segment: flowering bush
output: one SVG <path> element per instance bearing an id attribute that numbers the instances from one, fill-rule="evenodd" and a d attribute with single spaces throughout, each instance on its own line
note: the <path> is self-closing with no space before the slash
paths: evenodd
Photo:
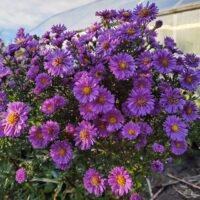
<path id="1" fill-rule="evenodd" d="M 0 75 L 1 90 L 0 95 L 0 126 L 1 176 L 0 191 L 3 196 L 7 195 L 13 199 L 44 199 L 60 197 L 80 200 L 97 198 L 102 199 L 118 198 L 129 199 L 142 199 L 141 195 L 145 177 L 152 172 L 162 173 L 169 158 L 182 155 L 187 149 L 187 136 L 194 121 L 199 119 L 198 108 L 195 102 L 195 91 L 200 83 L 199 58 L 193 54 L 184 54 L 176 46 L 175 42 L 171 38 L 166 37 L 163 45 L 156 40 L 156 30 L 162 26 L 162 22 L 158 20 L 150 28 L 149 23 L 156 18 L 158 10 L 154 3 L 148 3 L 144 7 L 141 3 L 133 10 L 107 10 L 96 13 L 102 20 L 83 31 L 69 31 L 62 25 L 54 25 L 50 31 L 45 33 L 41 38 L 35 35 L 26 34 L 22 28 L 17 33 L 15 42 L 6 46 L 1 42 Z"/>

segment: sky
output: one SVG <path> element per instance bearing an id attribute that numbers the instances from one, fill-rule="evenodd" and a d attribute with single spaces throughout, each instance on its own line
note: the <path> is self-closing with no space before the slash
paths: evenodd
<path id="1" fill-rule="evenodd" d="M 30 30 L 46 19 L 55 14 L 69 10 L 80 6 L 94 1 L 96 0 L 0 0 L 0 37 L 6 40 L 10 40 L 14 35 L 19 27 L 23 27 L 28 31 Z"/>

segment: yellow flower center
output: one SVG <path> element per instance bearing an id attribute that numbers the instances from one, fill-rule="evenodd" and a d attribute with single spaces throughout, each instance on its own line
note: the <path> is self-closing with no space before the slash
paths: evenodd
<path id="1" fill-rule="evenodd" d="M 167 67 L 168 67 L 169 63 L 169 60 L 167 58 L 163 58 L 163 60 L 162 58 L 160 62 L 162 66 Z"/>
<path id="2" fill-rule="evenodd" d="M 141 97 L 137 99 L 136 104 L 141 107 L 145 106 L 146 104 L 146 99 L 142 97 Z"/>
<path id="3" fill-rule="evenodd" d="M 130 129 L 128 132 L 129 135 L 134 135 L 135 133 L 134 129 Z"/>
<path id="4" fill-rule="evenodd" d="M 123 17 L 129 17 L 130 15 L 131 14 L 127 11 L 124 11 L 123 13 Z"/>
<path id="5" fill-rule="evenodd" d="M 99 96 L 97 100 L 99 102 L 97 103 L 104 104 L 105 102 L 105 96 Z"/>
<path id="6" fill-rule="evenodd" d="M 106 50 L 110 47 L 109 42 L 103 42 L 101 46 L 102 46 L 102 48 Z"/>
<path id="7" fill-rule="evenodd" d="M 89 138 L 89 134 L 87 130 L 84 130 L 80 131 L 80 139 L 83 141 L 87 140 Z"/>
<path id="8" fill-rule="evenodd" d="M 100 184 L 100 180 L 98 176 L 94 176 L 91 178 L 91 182 L 93 186 L 98 186 Z"/>
<path id="9" fill-rule="evenodd" d="M 20 44 L 24 43 L 25 39 L 23 38 L 18 38 L 16 42 L 17 45 L 22 45 Z"/>
<path id="10" fill-rule="evenodd" d="M 89 86 L 85 86 L 84 88 L 83 86 L 83 91 L 84 95 L 90 95 L 92 91 L 90 87 Z"/>
<path id="11" fill-rule="evenodd" d="M 135 34 L 135 29 L 129 27 L 129 29 L 128 27 L 126 31 L 128 35 L 132 35 Z"/>
<path id="12" fill-rule="evenodd" d="M 115 117 L 110 117 L 109 122 L 111 124 L 115 124 L 117 122 L 117 118 Z"/>
<path id="13" fill-rule="evenodd" d="M 176 145 L 177 148 L 181 148 L 182 146 L 183 145 L 179 142 L 177 142 Z"/>
<path id="14" fill-rule="evenodd" d="M 46 78 L 42 78 L 41 81 L 42 84 L 46 84 L 47 83 L 47 79 Z"/>
<path id="15" fill-rule="evenodd" d="M 53 61 L 52 65 L 55 67 L 59 68 L 63 66 L 64 62 L 62 58 L 55 58 Z"/>
<path id="16" fill-rule="evenodd" d="M 119 63 L 119 67 L 121 70 L 125 70 L 127 67 L 127 63 L 122 61 L 122 62 Z"/>
<path id="17" fill-rule="evenodd" d="M 193 109 L 189 107 L 189 108 L 186 109 L 186 113 L 189 115 L 191 115 L 193 113 Z"/>
<path id="18" fill-rule="evenodd" d="M 102 72 L 99 71 L 95 73 L 95 77 L 97 78 L 101 76 Z"/>
<path id="19" fill-rule="evenodd" d="M 190 82 L 191 84 L 193 80 L 192 76 L 187 76 L 185 80 L 186 80 L 186 82 L 190 84 Z"/>
<path id="20" fill-rule="evenodd" d="M 42 133 L 37 133 L 36 137 L 38 138 L 36 139 L 43 139 L 43 137 Z"/>
<path id="21" fill-rule="evenodd" d="M 124 177 L 125 176 L 119 175 L 118 175 L 116 179 L 117 182 L 119 186 L 124 186 L 126 182 L 126 181 Z"/>
<path id="22" fill-rule="evenodd" d="M 51 111 L 53 109 L 53 105 L 48 105 L 47 108 L 47 110 Z"/>
<path id="23" fill-rule="evenodd" d="M 171 130 L 176 133 L 177 132 L 179 131 L 179 126 L 177 124 L 173 124 L 171 127 Z"/>
<path id="24" fill-rule="evenodd" d="M 59 151 L 59 156 L 64 157 L 66 153 L 66 150 L 64 148 L 60 148 Z"/>
<path id="25" fill-rule="evenodd" d="M 144 18 L 150 15 L 150 10 L 147 8 L 142 9 L 139 13 L 139 16 L 143 18 Z"/>
<path id="26" fill-rule="evenodd" d="M 149 58 L 145 57 L 143 60 L 143 64 L 145 65 L 149 64 L 151 60 Z"/>
<path id="27" fill-rule="evenodd" d="M 6 119 L 7 123 L 10 125 L 16 125 L 19 120 L 19 114 L 15 112 L 10 112 L 12 113 L 9 113 Z"/>

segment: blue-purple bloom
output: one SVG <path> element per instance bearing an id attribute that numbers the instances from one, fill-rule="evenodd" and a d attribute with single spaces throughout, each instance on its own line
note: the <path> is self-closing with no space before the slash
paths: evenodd
<path id="1" fill-rule="evenodd" d="M 53 98 L 49 98 L 51 99 L 47 99 L 42 103 L 41 110 L 42 112 L 49 115 L 54 113 L 56 111 L 56 107 L 55 102 Z"/>
<path id="2" fill-rule="evenodd" d="M 65 107 L 67 103 L 67 99 L 63 96 L 59 95 L 55 95 L 53 98 L 55 105 L 56 109 L 61 109 Z"/>
<path id="3" fill-rule="evenodd" d="M 107 129 L 109 132 L 113 132 L 119 130 L 122 126 L 123 121 L 124 123 L 124 118 L 120 111 L 116 109 L 112 109 L 112 110 L 103 115 L 103 120 L 108 123 L 107 125 Z"/>
<path id="4" fill-rule="evenodd" d="M 50 76 L 46 73 L 40 73 L 40 75 L 39 73 L 35 79 L 36 83 L 36 85 L 42 89 L 46 89 L 47 88 L 52 84 L 52 80 Z"/>
<path id="5" fill-rule="evenodd" d="M 68 54 L 70 53 L 60 50 L 56 49 L 58 50 L 50 51 L 46 58 L 46 60 L 44 68 L 47 70 L 49 74 L 53 76 L 57 76 L 64 77 L 65 75 L 69 75 L 73 70 L 73 66 L 72 57 Z"/>
<path id="6" fill-rule="evenodd" d="M 48 143 L 44 138 L 41 127 L 40 126 L 36 127 L 38 126 L 32 126 L 29 131 L 29 140 L 31 143 L 33 147 L 33 148 L 37 149 L 41 148 L 45 148 L 48 144 Z"/>
<path id="7" fill-rule="evenodd" d="M 198 57 L 194 54 L 186 54 L 185 57 L 185 61 L 186 65 L 191 66 L 189 67 L 194 67 L 195 68 L 199 66 L 200 62 L 200 58 Z"/>
<path id="8" fill-rule="evenodd" d="M 94 101 L 97 97 L 99 93 L 99 88 L 97 80 L 96 80 L 93 78 L 86 75 L 82 75 L 79 80 L 78 79 L 75 83 L 74 89 L 73 89 L 75 97 L 82 103 L 85 103 Z"/>
<path id="9" fill-rule="evenodd" d="M 53 161 L 58 164 L 68 164 L 72 159 L 73 154 L 72 149 L 69 143 L 68 142 L 63 140 L 64 141 L 57 140 L 59 141 L 57 141 L 51 145 L 50 151 L 50 155 Z"/>
<path id="10" fill-rule="evenodd" d="M 5 92 L 2 90 L 0 90 L 0 112 L 4 111 L 7 101 Z"/>
<path id="11" fill-rule="evenodd" d="M 184 96 L 180 94 L 180 90 L 177 88 L 174 89 L 170 87 L 171 88 L 167 88 L 164 92 L 165 93 L 162 93 L 160 101 L 160 104 L 163 109 L 165 109 L 166 112 L 171 113 L 175 113 L 180 110 L 182 110 L 185 103 Z"/>
<path id="12" fill-rule="evenodd" d="M 160 50 L 156 52 L 155 53 L 153 57 L 153 65 L 154 65 L 156 70 L 161 73 L 164 74 L 166 74 L 172 72 L 175 68 L 176 70 L 176 60 L 173 56 L 173 54 L 166 50 Z"/>
<path id="13" fill-rule="evenodd" d="M 132 77 L 136 67 L 135 66 L 134 60 L 133 60 L 132 56 L 126 53 L 120 53 L 112 57 L 111 58 L 109 65 L 109 67 L 112 72 L 117 79 L 121 80 L 125 80 L 130 78 L 131 77 Z"/>
<path id="14" fill-rule="evenodd" d="M 129 108 L 132 114 L 132 115 L 137 116 L 144 116 L 151 113 L 151 112 L 154 108 L 154 100 L 153 96 L 149 90 L 137 89 L 139 90 L 132 90 L 132 91 L 127 101 L 128 108 Z"/>
<path id="15" fill-rule="evenodd" d="M 126 138 L 130 140 L 132 140 L 136 138 L 137 138 L 137 137 L 140 133 L 140 125 L 138 123 L 128 122 L 129 123 L 125 124 L 121 132 L 122 136 L 122 137 Z"/>
<path id="16" fill-rule="evenodd" d="M 46 141 L 50 141 L 55 140 L 58 136 L 58 134 L 60 130 L 59 124 L 56 122 L 51 120 L 49 121 L 48 121 L 44 124 L 42 126 L 42 132 L 43 136 Z"/>
<path id="17" fill-rule="evenodd" d="M 174 140 L 173 142 L 172 140 L 171 147 L 171 152 L 174 154 L 179 156 L 180 155 L 184 154 L 186 152 L 187 148 L 187 144 L 186 140 Z"/>
<path id="18" fill-rule="evenodd" d="M 182 121 L 184 120 L 180 120 L 182 119 L 178 117 L 173 115 L 174 116 L 168 116 L 163 125 L 165 131 L 168 137 L 172 140 L 184 140 L 188 133 L 187 125 Z"/>
<path id="19" fill-rule="evenodd" d="M 129 199 L 130 200 L 142 200 L 142 196 L 140 194 L 136 193 L 132 193 Z"/>
<path id="20" fill-rule="evenodd" d="M 182 112 L 181 111 L 182 116 L 186 121 L 191 122 L 195 120 L 199 119 L 200 116 L 199 116 L 198 112 L 199 110 L 196 104 L 191 101 L 187 101 L 184 106 Z"/>
<path id="21" fill-rule="evenodd" d="M 163 153 L 165 149 L 163 145 L 156 143 L 155 142 L 152 146 L 152 148 L 155 153 L 159 153 L 162 154 Z"/>
<path id="22" fill-rule="evenodd" d="M 153 172 L 162 173 L 164 170 L 164 164 L 159 160 L 154 160 L 151 165 L 151 171 Z"/>

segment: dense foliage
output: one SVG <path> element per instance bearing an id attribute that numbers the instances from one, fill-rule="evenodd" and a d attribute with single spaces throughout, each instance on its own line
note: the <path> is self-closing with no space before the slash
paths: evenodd
<path id="1" fill-rule="evenodd" d="M 199 126 L 199 110 L 195 102 L 199 99 L 195 92 L 200 83 L 199 58 L 193 54 L 185 54 L 177 48 L 173 39 L 166 37 L 163 45 L 156 40 L 156 30 L 162 26 L 162 22 L 158 20 L 152 25 L 158 11 L 157 7 L 153 4 L 148 3 L 144 7 L 141 3 L 133 10 L 105 10 L 96 14 L 102 19 L 83 31 L 68 31 L 64 25 L 56 25 L 41 37 L 34 35 L 26 34 L 22 28 L 18 30 L 14 44 L 5 45 L 1 41 L 0 62 L 0 138 L 0 196 L 5 199 L 78 199 L 141 199 L 145 177 L 152 173 L 162 173 L 165 168 L 165 164 L 175 157 L 182 155 L 192 143 L 187 137 L 191 130 L 195 131 L 195 127 Z M 190 138 L 196 138 L 195 134 Z"/>

